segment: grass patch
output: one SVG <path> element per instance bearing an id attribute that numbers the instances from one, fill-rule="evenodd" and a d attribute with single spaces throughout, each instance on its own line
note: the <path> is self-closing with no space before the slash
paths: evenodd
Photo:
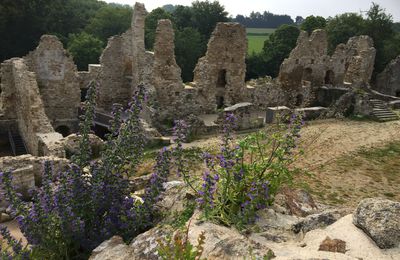
<path id="1" fill-rule="evenodd" d="M 273 33 L 276 29 L 272 28 L 246 28 L 247 37 L 248 41 L 248 54 L 256 53 L 260 53 L 262 51 L 264 44 L 265 40 L 269 39 L 269 35 Z"/>
<path id="2" fill-rule="evenodd" d="M 274 28 L 246 28 L 246 33 L 249 34 L 249 33 L 254 34 L 270 34 L 274 32 L 275 32 L 276 29 Z"/>
<path id="3" fill-rule="evenodd" d="M 268 36 L 259 36 L 249 35 L 247 36 L 248 40 L 248 53 L 250 54 L 255 53 L 259 53 L 262 51 L 264 44 L 265 40 L 269 39 L 268 38 Z"/>
<path id="4" fill-rule="evenodd" d="M 337 205 L 356 206 L 361 199 L 371 197 L 385 197 L 389 199 L 400 201 L 400 193 L 399 189 L 400 181 L 400 141 L 395 141 L 378 148 L 365 148 L 350 154 L 342 156 L 322 168 L 318 168 L 313 171 L 313 177 L 305 176 L 301 177 L 299 181 L 305 182 L 309 185 L 301 184 L 304 188 L 312 193 L 322 203 Z"/>

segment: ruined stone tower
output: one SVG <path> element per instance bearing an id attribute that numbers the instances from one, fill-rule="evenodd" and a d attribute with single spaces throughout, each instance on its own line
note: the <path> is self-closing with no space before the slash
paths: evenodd
<path id="1" fill-rule="evenodd" d="M 204 111 L 211 113 L 217 109 L 243 101 L 243 93 L 245 90 L 245 76 L 246 68 L 245 59 L 247 51 L 247 41 L 245 28 L 241 25 L 236 23 L 218 23 L 209 41 L 206 55 L 200 59 L 194 71 L 194 81 L 198 90 L 198 97 L 200 102 L 203 106 Z"/>
<path id="2" fill-rule="evenodd" d="M 170 20 L 159 20 L 156 32 L 154 48 L 153 84 L 156 91 L 156 98 L 159 108 L 160 118 L 163 119 L 169 116 L 178 114 L 182 105 L 181 101 L 182 93 L 184 89 L 181 77 L 181 70 L 177 64 L 175 59 L 174 44 L 174 31 Z"/>

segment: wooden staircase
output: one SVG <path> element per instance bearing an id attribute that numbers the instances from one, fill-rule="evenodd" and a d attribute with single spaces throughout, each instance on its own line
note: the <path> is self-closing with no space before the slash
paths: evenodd
<path id="1" fill-rule="evenodd" d="M 385 103 L 381 100 L 375 99 L 371 99 L 370 101 L 373 107 L 372 115 L 377 121 L 381 122 L 385 122 L 390 121 L 399 120 L 399 117 L 393 111 L 389 109 Z"/>

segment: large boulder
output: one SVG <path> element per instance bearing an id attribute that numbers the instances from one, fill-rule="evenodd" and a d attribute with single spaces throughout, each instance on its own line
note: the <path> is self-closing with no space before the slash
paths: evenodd
<path id="1" fill-rule="evenodd" d="M 396 202 L 385 199 L 375 198 L 368 198 L 370 199 L 365 199 L 360 202 L 354 214 L 353 223 L 371 237 L 380 248 L 392 248 L 400 245 L 400 202 Z"/>

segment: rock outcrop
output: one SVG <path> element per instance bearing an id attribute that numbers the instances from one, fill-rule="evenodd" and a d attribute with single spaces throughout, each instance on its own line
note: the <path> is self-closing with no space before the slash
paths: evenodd
<path id="1" fill-rule="evenodd" d="M 396 202 L 385 199 L 373 198 L 369 199 L 365 199 L 360 202 L 354 214 L 354 224 L 368 234 L 380 248 L 391 248 L 400 246 L 400 202 Z"/>

